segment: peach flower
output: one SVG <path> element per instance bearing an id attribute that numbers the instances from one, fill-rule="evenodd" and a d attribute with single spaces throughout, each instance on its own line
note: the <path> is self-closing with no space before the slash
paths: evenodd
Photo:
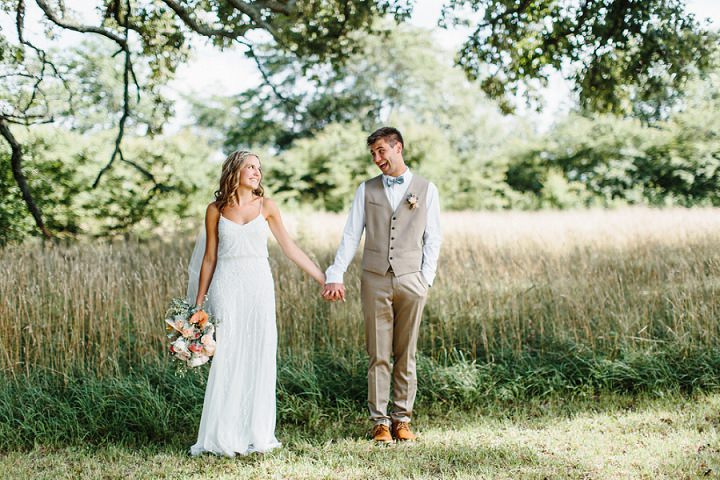
<path id="1" fill-rule="evenodd" d="M 197 323 L 201 326 L 207 323 L 208 318 L 208 314 L 201 310 L 196 311 L 191 317 L 189 321 L 193 324 Z"/>
<path id="2" fill-rule="evenodd" d="M 203 351 L 207 356 L 211 356 L 215 354 L 216 348 L 215 344 L 213 343 L 214 344 L 204 346 Z"/>

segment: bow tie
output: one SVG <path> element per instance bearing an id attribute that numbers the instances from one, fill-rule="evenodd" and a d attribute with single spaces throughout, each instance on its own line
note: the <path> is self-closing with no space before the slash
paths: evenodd
<path id="1" fill-rule="evenodd" d="M 404 183 L 404 179 L 403 176 L 399 176 L 395 178 L 390 177 L 386 177 L 386 183 L 388 187 L 392 187 L 395 183 L 396 184 L 400 185 Z"/>

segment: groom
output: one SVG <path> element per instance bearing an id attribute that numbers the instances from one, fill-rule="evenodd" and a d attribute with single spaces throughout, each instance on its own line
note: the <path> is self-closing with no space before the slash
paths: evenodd
<path id="1" fill-rule="evenodd" d="M 361 296 L 365 324 L 366 346 L 369 356 L 368 385 L 368 402 L 370 417 L 374 424 L 372 432 L 373 439 L 378 442 L 416 440 L 409 427 L 417 388 L 416 363 L 416 347 L 420 323 L 429 288 L 434 280 L 441 241 L 438 190 L 433 184 L 407 168 L 403 158 L 404 144 L 401 133 L 393 127 L 382 127 L 366 139 L 372 159 L 382 174 L 364 182 L 358 187 L 334 262 L 326 271 L 327 282 L 323 291 L 323 298 L 333 301 L 345 299 L 343 276 L 357 249 L 364 229 L 366 234 L 362 263 Z M 391 380 L 393 388 L 393 410 L 388 414 Z M 394 365 L 391 372 L 391 357 Z"/>

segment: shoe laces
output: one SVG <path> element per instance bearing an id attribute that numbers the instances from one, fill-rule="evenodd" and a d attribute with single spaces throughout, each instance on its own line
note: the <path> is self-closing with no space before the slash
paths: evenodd
<path id="1" fill-rule="evenodd" d="M 379 424 L 373 427 L 373 435 L 377 435 L 379 433 L 384 430 L 386 431 L 390 431 L 389 430 L 385 424 Z"/>
<path id="2" fill-rule="evenodd" d="M 398 422 L 395 427 L 395 430 L 399 432 L 400 431 L 404 430 L 409 431 L 409 427 L 408 423 L 404 422 Z"/>

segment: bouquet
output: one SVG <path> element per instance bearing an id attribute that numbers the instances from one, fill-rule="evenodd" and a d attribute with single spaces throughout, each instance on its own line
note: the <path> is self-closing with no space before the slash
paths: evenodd
<path id="1" fill-rule="evenodd" d="M 169 349 L 172 355 L 183 363 L 183 365 L 192 368 L 200 366 L 208 362 L 215 352 L 216 346 L 214 335 L 217 322 L 213 316 L 203 311 L 201 307 L 195 306 L 180 298 L 173 298 L 165 318 L 166 327 L 170 341 Z"/>

